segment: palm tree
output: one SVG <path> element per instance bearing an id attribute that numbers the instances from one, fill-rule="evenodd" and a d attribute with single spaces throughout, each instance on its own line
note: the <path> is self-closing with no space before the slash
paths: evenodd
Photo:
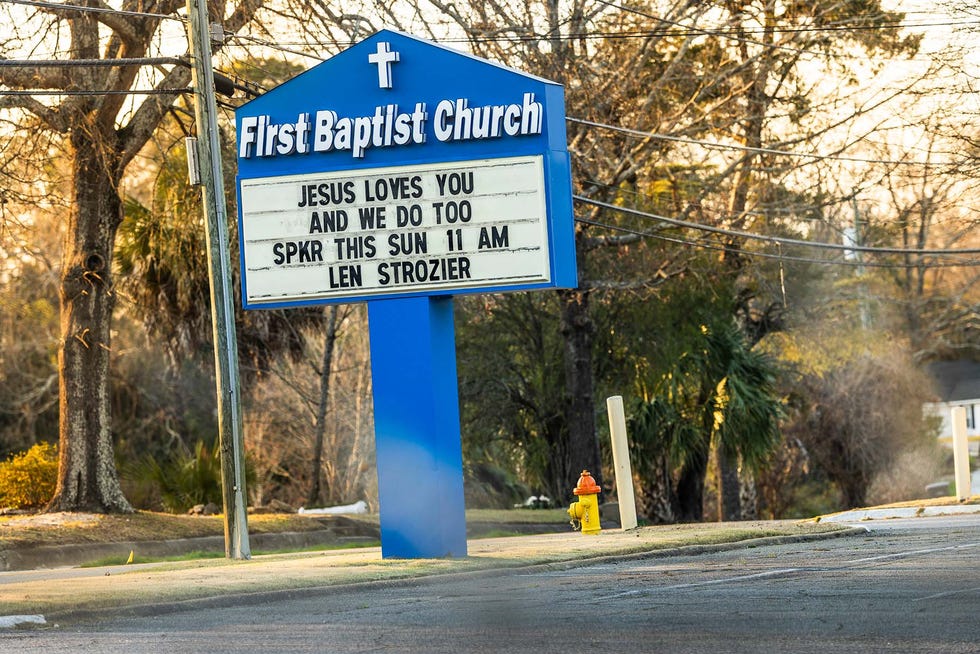
<path id="1" fill-rule="evenodd" d="M 653 393 L 643 398 L 633 412 L 631 430 L 638 472 L 641 477 L 648 518 L 654 522 L 697 521 L 703 518 L 704 482 L 707 474 L 711 448 L 716 447 L 721 461 L 741 461 L 749 469 L 759 464 L 779 441 L 779 420 L 784 409 L 775 389 L 776 363 L 769 355 L 750 349 L 745 336 L 734 323 L 725 321 L 713 326 L 702 326 L 699 338 L 655 384 Z M 738 477 L 733 485 L 722 482 L 722 503 L 738 505 Z"/>

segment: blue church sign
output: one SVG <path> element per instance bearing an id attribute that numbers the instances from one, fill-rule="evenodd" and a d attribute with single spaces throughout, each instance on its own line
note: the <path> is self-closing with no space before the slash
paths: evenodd
<path id="1" fill-rule="evenodd" d="M 439 295 L 576 285 L 568 153 L 565 141 L 563 87 L 408 35 L 383 30 L 237 110 L 243 300 L 246 307 L 278 307 L 410 295 Z"/>
<path id="2" fill-rule="evenodd" d="M 452 295 L 576 286 L 577 282 L 569 162 L 565 136 L 562 86 L 406 34 L 383 30 L 237 109 L 238 186 L 243 305 L 248 309 L 368 301 L 383 555 L 407 557 L 464 556 L 466 551 L 452 309 Z"/>

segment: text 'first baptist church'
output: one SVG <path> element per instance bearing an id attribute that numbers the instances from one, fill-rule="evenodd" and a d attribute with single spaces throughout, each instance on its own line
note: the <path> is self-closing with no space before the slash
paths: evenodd
<path id="1" fill-rule="evenodd" d="M 418 102 L 410 112 L 401 112 L 396 104 L 377 105 L 372 114 L 356 116 L 340 116 L 334 111 L 327 109 L 316 111 L 311 122 L 309 113 L 300 113 L 295 122 L 275 123 L 266 115 L 241 117 L 238 157 L 243 158 L 281 156 L 314 152 L 349 151 L 354 158 L 363 158 L 366 148 L 399 146 L 426 143 L 428 112 L 426 103 Z M 531 93 L 524 93 L 520 103 L 470 107 L 465 98 L 441 100 L 435 107 L 431 133 L 440 142 L 492 139 L 508 136 L 538 135 L 543 131 L 544 109 Z M 369 56 L 370 62 L 378 65 L 379 86 L 391 89 L 391 64 L 398 62 L 398 53 L 391 51 L 388 42 L 380 42 L 376 53 Z"/>

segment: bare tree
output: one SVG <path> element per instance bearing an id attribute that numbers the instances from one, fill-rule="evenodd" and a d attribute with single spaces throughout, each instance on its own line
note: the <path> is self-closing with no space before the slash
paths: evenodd
<path id="1" fill-rule="evenodd" d="M 57 259 L 58 245 L 61 235 L 56 222 L 35 214 L 32 227 L 10 221 L 0 232 L 0 306 L 0 458 L 40 441 L 53 441 L 57 432 L 58 387 L 56 370 L 50 358 L 58 336 Z M 12 203 L 0 205 L 10 210 Z"/>
<path id="2" fill-rule="evenodd" d="M 108 381 L 112 315 L 116 302 L 112 266 L 116 233 L 124 217 L 121 187 L 124 173 L 190 82 L 190 69 L 183 64 L 145 59 L 157 52 L 163 29 L 183 24 L 177 12 L 184 4 L 175 0 L 143 1 L 123 0 L 118 10 L 100 5 L 76 7 L 54 3 L 3 6 L 5 24 L 12 27 L 13 36 L 4 43 L 4 58 L 18 64 L 0 67 L 0 82 L 6 90 L 0 98 L 0 110 L 17 117 L 18 128 L 51 133 L 70 163 L 70 198 L 60 270 L 61 339 L 59 349 L 60 444 L 59 482 L 48 510 L 87 510 L 103 512 L 128 512 L 132 509 L 120 490 L 113 455 Z M 244 0 L 236 5 L 212 4 L 212 17 L 233 34 L 251 20 L 261 5 L 261 0 Z M 155 74 L 141 74 L 146 64 L 156 65 Z M 42 60 L 38 53 L 50 53 L 51 59 Z"/>
<path id="3" fill-rule="evenodd" d="M 934 440 L 934 436 L 925 423 L 921 406 L 929 398 L 930 383 L 901 351 L 862 355 L 821 375 L 808 375 L 803 378 L 807 402 L 802 421 L 791 427 L 789 432 L 805 444 L 813 460 L 838 485 L 846 509 L 865 505 L 868 491 L 876 477 L 889 469 L 902 453 Z"/>
<path id="4" fill-rule="evenodd" d="M 971 263 L 952 259 L 937 261 L 935 257 L 914 252 L 926 249 L 968 249 L 980 246 L 977 228 L 980 222 L 967 208 L 976 197 L 978 188 L 968 157 L 948 155 L 958 150 L 959 138 L 938 134 L 940 118 L 926 119 L 917 154 L 922 165 L 898 167 L 883 175 L 882 185 L 889 201 L 869 217 L 870 238 L 877 244 L 898 246 L 911 251 L 902 255 L 900 264 L 890 269 L 887 278 L 891 283 L 881 301 L 895 303 L 900 322 L 899 329 L 908 335 L 914 358 L 920 362 L 939 359 L 976 357 L 980 351 L 980 278 L 974 265 L 948 266 L 949 263 Z M 955 116 L 941 115 L 942 129 L 954 129 L 957 124 Z"/>
<path id="5" fill-rule="evenodd" d="M 307 503 L 312 506 L 318 502 L 321 492 L 321 470 L 323 458 L 324 439 L 327 429 L 326 421 L 335 346 L 338 335 L 338 326 L 343 319 L 338 320 L 338 305 L 331 305 L 325 309 L 323 350 L 321 364 L 318 370 L 319 386 L 312 461 L 311 466 L 311 480 Z"/>
<path id="6" fill-rule="evenodd" d="M 302 357 L 277 359 L 266 375 L 256 379 L 250 391 L 246 422 L 250 437 L 247 447 L 257 477 L 250 495 L 256 504 L 264 504 L 273 498 L 295 505 L 343 504 L 362 499 L 375 504 L 376 486 L 373 465 L 373 425 L 369 418 L 371 391 L 369 358 L 363 307 L 343 306 L 325 309 L 325 325 L 304 330 L 307 349 Z M 333 330 L 330 325 L 333 313 Z"/>

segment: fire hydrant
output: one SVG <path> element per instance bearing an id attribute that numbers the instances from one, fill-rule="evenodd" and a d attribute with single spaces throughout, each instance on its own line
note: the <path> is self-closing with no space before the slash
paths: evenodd
<path id="1" fill-rule="evenodd" d="M 579 501 L 571 504 L 567 511 L 571 519 L 573 527 L 577 527 L 576 523 L 580 523 L 582 533 L 589 535 L 597 534 L 601 530 L 598 500 L 598 494 L 602 491 L 588 470 L 583 470 L 577 486 L 572 492 L 579 497 Z"/>

